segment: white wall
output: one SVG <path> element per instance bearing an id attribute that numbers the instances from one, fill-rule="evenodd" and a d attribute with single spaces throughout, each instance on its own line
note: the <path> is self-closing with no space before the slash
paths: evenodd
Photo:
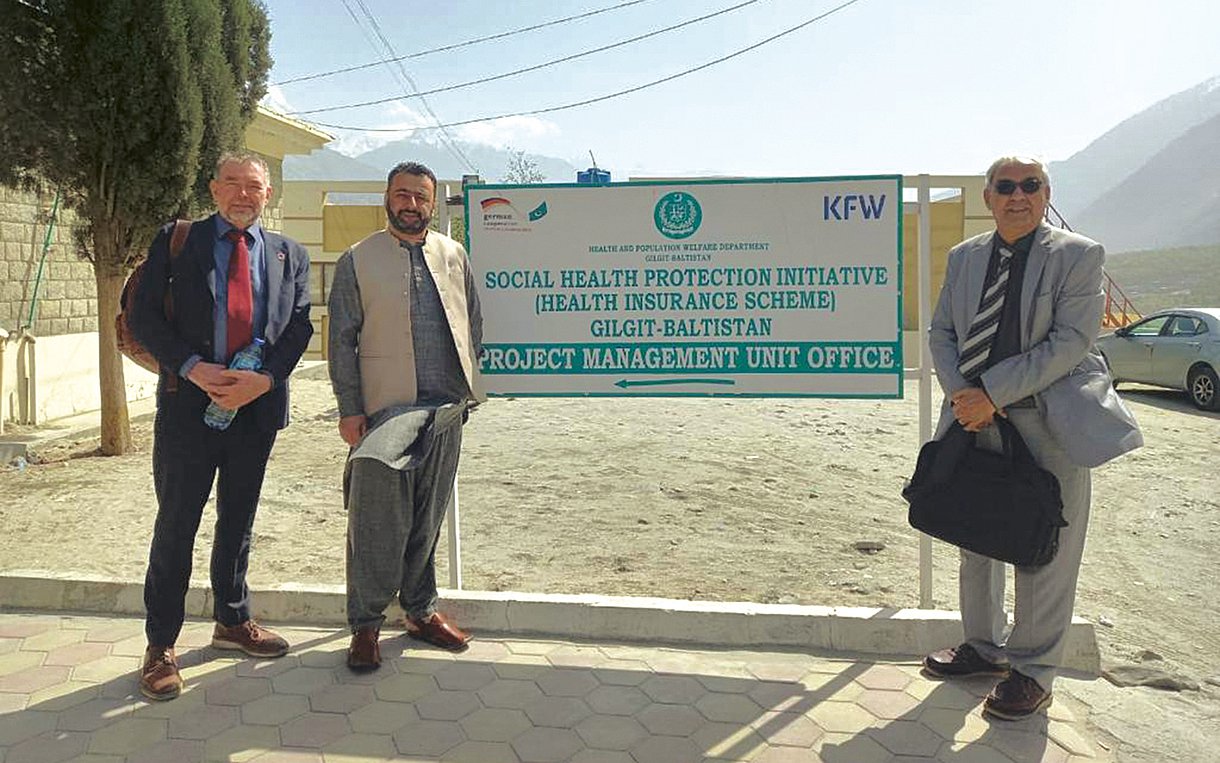
<path id="1" fill-rule="evenodd" d="M 11 337 L 4 351 L 4 413 L 7 419 L 29 423 L 38 423 L 99 409 L 100 405 L 98 361 L 98 335 L 95 331 L 46 337 L 39 337 L 18 352 L 19 343 Z M 157 380 L 155 376 L 124 358 L 124 371 L 128 401 L 154 395 Z M 34 421 L 30 420 L 29 402 L 21 400 L 21 389 L 28 389 L 32 377 Z"/>

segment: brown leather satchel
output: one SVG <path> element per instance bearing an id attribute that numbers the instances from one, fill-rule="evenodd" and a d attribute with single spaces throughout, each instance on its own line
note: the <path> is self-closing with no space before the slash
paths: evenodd
<path id="1" fill-rule="evenodd" d="M 136 339 L 129 326 L 130 303 L 143 275 L 144 276 L 147 258 L 137 265 L 129 276 L 121 293 L 119 311 L 115 319 L 117 347 L 121 353 L 143 368 L 154 373 L 159 373 L 160 365 L 154 356 Z M 169 260 L 171 264 L 181 252 L 191 227 L 191 221 L 179 219 L 174 224 L 169 246 Z M 172 292 L 167 287 L 164 298 L 164 314 L 167 320 L 172 320 L 173 315 Z"/>

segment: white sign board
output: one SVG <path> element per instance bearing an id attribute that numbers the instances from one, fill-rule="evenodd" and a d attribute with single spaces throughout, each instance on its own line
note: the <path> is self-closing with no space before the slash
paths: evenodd
<path id="1" fill-rule="evenodd" d="M 468 243 L 485 319 L 483 371 L 488 392 L 517 395 L 700 395 L 864 397 L 902 397 L 901 258 L 902 181 L 901 176 L 627 183 L 602 186 L 558 185 L 469 186 L 465 195 Z"/>

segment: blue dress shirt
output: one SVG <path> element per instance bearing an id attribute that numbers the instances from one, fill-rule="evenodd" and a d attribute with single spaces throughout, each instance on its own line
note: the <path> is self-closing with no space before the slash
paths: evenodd
<path id="1" fill-rule="evenodd" d="M 234 226 L 218 214 L 214 215 L 215 225 L 213 244 L 214 272 L 213 286 L 214 306 L 213 317 L 214 321 L 213 344 L 211 362 L 227 364 L 227 325 L 228 279 L 229 263 L 235 244 L 227 238 L 229 231 L 236 230 Z M 253 337 L 264 337 L 267 313 L 265 244 L 261 224 L 256 221 L 245 230 L 249 256 L 253 304 Z M 202 360 L 202 356 L 194 355 L 185 362 L 178 373 L 185 378 L 195 364 Z"/>

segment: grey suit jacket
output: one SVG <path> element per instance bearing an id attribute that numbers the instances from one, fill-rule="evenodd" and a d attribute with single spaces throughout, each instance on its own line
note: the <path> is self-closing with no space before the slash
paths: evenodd
<path id="1" fill-rule="evenodd" d="M 1102 282 L 1103 247 L 1091 239 L 1044 224 L 1039 225 L 1027 262 L 1021 293 L 1021 352 L 990 367 L 981 376 L 982 385 L 998 409 L 1032 395 L 1052 434 L 1075 463 L 1093 467 L 1143 444 L 1142 436 L 1132 415 L 1114 391 L 1104 362 L 1093 348 L 1104 309 Z M 964 241 L 949 252 L 945 279 L 931 323 L 929 339 L 934 367 L 945 396 L 936 436 L 941 436 L 955 421 L 948 402 L 952 394 L 970 385 L 958 371 L 959 346 L 966 338 L 981 296 L 995 233 L 989 232 Z"/>

